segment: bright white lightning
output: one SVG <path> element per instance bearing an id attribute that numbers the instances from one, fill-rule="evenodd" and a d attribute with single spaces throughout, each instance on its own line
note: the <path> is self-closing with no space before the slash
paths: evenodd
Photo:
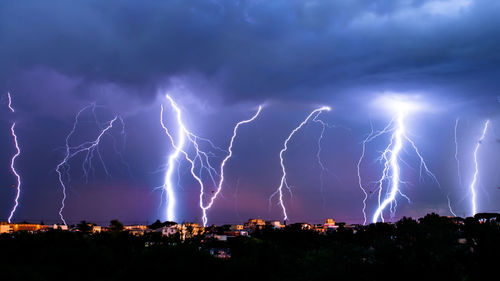
<path id="1" fill-rule="evenodd" d="M 234 129 L 228 150 L 226 151 L 214 145 L 210 140 L 203 138 L 197 136 L 187 129 L 182 120 L 182 113 L 179 107 L 169 95 L 165 95 L 175 113 L 178 128 L 177 135 L 178 138 L 176 142 L 163 121 L 163 105 L 161 108 L 160 122 L 162 127 L 169 139 L 174 151 L 170 154 L 168 162 L 168 167 L 165 175 L 165 179 L 163 187 L 163 192 L 167 193 L 167 199 L 166 216 L 168 221 L 176 221 L 175 208 L 175 196 L 174 192 L 173 175 L 175 166 L 181 153 L 189 163 L 191 176 L 198 182 L 200 189 L 199 205 L 202 211 L 202 217 L 203 225 L 206 226 L 208 220 L 207 215 L 207 210 L 211 208 L 219 193 L 221 192 L 224 181 L 224 169 L 226 162 L 232 157 L 232 149 L 233 143 L 236 137 L 239 126 L 253 121 L 259 114 L 262 108 L 261 105 L 256 113 L 252 118 L 237 123 Z M 220 176 L 210 163 L 209 158 L 211 153 L 203 151 L 198 142 L 200 140 L 205 141 L 214 149 L 228 153 L 221 163 Z M 217 189 L 211 197 L 208 204 L 205 207 L 204 200 L 205 185 L 201 176 L 203 170 L 207 171 L 210 178 Z M 185 148 L 187 143 L 191 144 L 194 150 L 194 157 L 189 155 Z M 195 171 L 197 164 L 201 165 L 200 166 L 199 174 Z M 214 177 L 219 177 L 218 184 Z"/>
<path id="2" fill-rule="evenodd" d="M 396 110 L 397 113 L 394 119 L 382 130 L 376 133 L 371 133 L 363 142 L 363 152 L 358 165 L 358 174 L 360 187 L 366 194 L 366 190 L 362 187 L 359 166 L 363 158 L 366 144 L 382 134 L 391 133 L 391 137 L 390 141 L 378 159 L 382 162 L 384 166 L 381 177 L 378 181 L 378 207 L 374 213 L 371 222 L 376 223 L 379 219 L 384 222 L 383 211 L 389 206 L 392 217 L 394 215 L 397 204 L 396 198 L 398 194 L 410 202 L 410 198 L 401 192 L 400 184 L 404 183 L 401 179 L 400 155 L 405 143 L 409 144 L 419 159 L 420 161 L 420 175 L 422 178 L 422 171 L 424 171 L 439 185 L 436 177 L 429 169 L 414 141 L 410 139 L 406 131 L 405 118 L 409 112 L 419 109 L 421 105 L 412 103 L 408 103 L 398 100 L 391 100 L 385 99 L 385 106 L 389 106 L 391 110 Z M 384 184 L 388 182 L 388 188 L 384 197 L 382 195 Z M 366 195 L 363 204 L 365 209 L 366 203 Z"/>
<path id="3" fill-rule="evenodd" d="M 169 155 L 168 160 L 168 165 L 165 177 L 163 189 L 167 195 L 166 218 L 169 221 L 176 221 L 175 208 L 175 203 L 176 203 L 174 194 L 172 178 L 174 172 L 175 164 L 178 158 L 181 153 L 185 155 L 186 159 L 191 162 L 186 152 L 182 150 L 184 146 L 185 142 L 185 131 L 183 123 L 180 120 L 180 111 L 174 102 L 170 99 L 172 105 L 178 116 L 178 135 L 177 144 L 174 140 L 172 136 L 163 122 L 163 105 L 161 105 L 161 112 L 160 119 L 162 127 L 169 138 L 174 149 L 173 153 Z"/>
<path id="4" fill-rule="evenodd" d="M 69 173 L 70 167 L 69 160 L 83 152 L 85 156 L 82 166 L 85 178 L 88 178 L 88 170 L 92 168 L 92 160 L 94 156 L 94 153 L 97 153 L 106 173 L 109 174 L 102 158 L 99 152 L 98 147 L 102 137 L 111 129 L 116 121 L 119 120 L 124 121 L 118 116 L 116 116 L 108 122 L 104 128 L 100 128 L 100 132 L 94 141 L 87 141 L 75 146 L 70 146 L 70 140 L 72 136 L 76 131 L 76 128 L 78 124 L 80 115 L 86 110 L 90 108 L 94 110 L 96 106 L 95 104 L 90 104 L 79 111 L 75 117 L 72 129 L 65 139 L 65 156 L 61 162 L 56 167 L 56 171 L 58 175 L 58 179 L 62 189 L 63 197 L 61 201 L 61 206 L 59 210 L 59 215 L 63 223 L 66 225 L 66 221 L 63 215 L 63 213 L 67 196 L 66 192 L 67 188 L 64 177 L 66 176 L 66 180 L 70 181 Z"/>
<path id="5" fill-rule="evenodd" d="M 283 199 L 283 187 L 285 187 L 291 192 L 290 187 L 287 182 L 287 176 L 286 169 L 284 163 L 284 154 L 288 148 L 288 143 L 295 134 L 297 132 L 312 118 L 315 118 L 324 111 L 331 111 L 330 107 L 325 106 L 314 110 L 300 123 L 298 127 L 297 127 L 289 134 L 284 143 L 283 147 L 280 152 L 279 157 L 280 155 L 280 163 L 282 171 L 282 175 L 279 186 L 275 192 L 270 196 L 269 200 L 270 204 L 272 199 L 275 195 L 278 195 L 279 201 L 279 205 L 281 206 L 283 214 L 283 220 L 286 221 L 288 220 L 288 217 L 285 205 Z"/>
<path id="6" fill-rule="evenodd" d="M 19 200 L 21 183 L 21 178 L 15 168 L 15 162 L 16 158 L 20 155 L 20 148 L 19 148 L 17 136 L 15 132 L 15 122 L 14 122 L 11 127 L 11 133 L 14 139 L 15 146 L 16 148 L 16 152 L 14 156 L 12 157 L 10 166 L 13 173 L 16 177 L 17 181 L 16 186 L 16 191 L 17 189 L 15 200 L 15 204 L 12 209 L 8 218 L 8 223 L 11 223 L 12 218 L 19 204 Z M 9 97 L 10 99 L 10 94 Z M 10 103 L 9 106 L 10 108 Z"/>
<path id="7" fill-rule="evenodd" d="M 364 158 L 366 151 L 366 145 L 374 139 L 378 137 L 391 131 L 391 128 L 393 124 L 394 120 L 391 120 L 387 126 L 383 129 L 374 133 L 373 125 L 370 121 L 371 131 L 362 143 L 362 153 L 357 163 L 357 168 L 358 184 L 360 188 L 364 195 L 362 203 L 363 205 L 362 211 L 364 219 L 363 224 L 366 224 L 367 220 L 366 210 L 367 204 L 366 202 L 368 198 L 368 194 L 365 188 L 362 183 L 361 172 L 361 164 Z M 380 196 L 380 191 L 379 194 L 379 206 L 381 201 Z"/>
<path id="8" fill-rule="evenodd" d="M 186 128 L 182 120 L 182 113 L 180 108 L 170 96 L 166 94 L 166 97 L 169 101 L 171 106 L 175 112 L 178 129 L 178 138 L 177 143 L 166 126 L 163 121 L 163 105 L 161 108 L 160 123 L 166 134 L 168 136 L 174 151 L 169 157 L 168 166 L 162 190 L 167 194 L 167 198 L 166 217 L 168 221 L 176 221 L 175 208 L 175 199 L 173 179 L 173 170 L 180 154 L 184 155 L 184 158 L 190 163 L 190 173 L 200 186 L 200 193 L 203 193 L 205 189 L 204 183 L 201 177 L 201 172 L 206 169 L 215 186 L 215 176 L 219 175 L 209 161 L 209 154 L 211 154 L 201 150 L 198 140 L 208 142 L 213 149 L 222 150 L 215 146 L 210 140 L 196 136 Z M 186 144 L 186 139 L 193 147 L 196 155 L 192 158 L 184 148 Z M 196 162 L 200 164 L 200 176 L 195 172 Z"/>
<path id="9" fill-rule="evenodd" d="M 240 125 L 246 124 L 251 122 L 255 120 L 261 112 L 262 106 L 259 106 L 257 112 L 249 119 L 238 122 L 235 126 L 233 130 L 233 135 L 232 135 L 228 149 L 228 154 L 223 160 L 220 166 L 220 177 L 219 182 L 217 188 L 215 192 L 211 197 L 208 204 L 205 206 L 202 205 L 203 194 L 204 193 L 200 194 L 200 206 L 202 210 L 203 214 L 202 219 L 204 227 L 205 225 L 206 227 L 208 219 L 206 214 L 207 210 L 211 208 L 215 200 L 220 192 L 221 192 L 224 181 L 224 168 L 227 161 L 232 157 L 233 153 L 232 149 L 234 141 L 237 135 L 237 131 Z"/>
<path id="10" fill-rule="evenodd" d="M 476 186 L 478 178 L 479 170 L 477 156 L 478 151 L 480 146 L 486 135 L 486 134 L 490 120 L 486 120 L 486 121 L 483 128 L 482 134 L 475 147 L 474 154 L 474 159 L 475 169 L 472 182 L 470 186 L 471 197 L 472 211 L 472 215 L 474 215 L 477 213 L 476 196 Z"/>
<path id="11" fill-rule="evenodd" d="M 11 112 L 15 112 L 14 108 L 12 106 L 12 100 L 10 92 L 7 93 L 8 101 L 8 107 Z"/>
<path id="12" fill-rule="evenodd" d="M 381 157 L 385 162 L 382 176 L 379 182 L 379 205 L 372 218 L 373 223 L 376 223 L 379 217 L 383 220 L 382 211 L 395 200 L 396 196 L 400 191 L 399 187 L 400 181 L 400 169 L 398 161 L 399 154 L 403 146 L 403 138 L 405 133 L 404 118 L 404 114 L 400 114 L 396 119 L 396 128 L 391 138 L 391 142 L 386 148 Z M 380 204 L 380 202 L 382 187 L 383 182 L 388 179 L 391 181 L 389 194 Z"/>

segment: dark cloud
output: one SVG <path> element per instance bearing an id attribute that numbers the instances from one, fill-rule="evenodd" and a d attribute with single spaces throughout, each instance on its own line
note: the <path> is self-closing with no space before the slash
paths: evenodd
<path id="1" fill-rule="evenodd" d="M 496 1 L 415 1 L 376 1 L 368 4 L 364 1 L 143 1 L 89 1 L 74 3 L 64 1 L 32 2 L 2 1 L 0 12 L 0 72 L 4 87 L 14 86 L 13 78 L 20 72 L 41 66 L 89 84 L 116 84 L 124 95 L 137 95 L 150 100 L 157 94 L 155 88 L 168 86 L 171 77 L 196 75 L 215 85 L 225 101 L 276 99 L 321 100 L 370 85 L 371 89 L 386 90 L 401 89 L 422 90 L 441 88 L 461 97 L 471 96 L 470 88 L 479 82 L 484 86 L 480 96 L 491 97 L 496 94 L 500 44 L 497 36 L 500 32 L 500 4 Z"/>

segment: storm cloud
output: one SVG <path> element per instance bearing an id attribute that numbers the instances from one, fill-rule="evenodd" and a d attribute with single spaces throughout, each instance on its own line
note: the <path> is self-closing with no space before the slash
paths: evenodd
<path id="1" fill-rule="evenodd" d="M 187 79 L 194 77 L 202 84 L 209 84 L 223 101 L 231 103 L 247 100 L 330 100 L 336 96 L 354 95 L 358 92 L 391 90 L 420 91 L 439 91 L 444 95 L 458 96 L 464 99 L 491 98 L 497 94 L 500 56 L 500 42 L 497 38 L 500 33 L 500 2 L 491 0 L 429 1 L 414 0 L 396 1 L 339 1 L 140 1 L 27 1 L 1 1 L 0 6 L 0 74 L 3 87 L 16 88 L 18 74 L 41 67 L 79 81 L 80 87 L 67 94 L 79 94 L 93 85 L 118 85 L 123 96 L 136 95 L 147 100 L 153 100 L 159 87 L 168 88 L 172 78 Z"/>

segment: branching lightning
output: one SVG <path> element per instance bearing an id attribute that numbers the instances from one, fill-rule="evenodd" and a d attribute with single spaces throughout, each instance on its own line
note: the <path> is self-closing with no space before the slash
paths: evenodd
<path id="1" fill-rule="evenodd" d="M 110 176 L 99 150 L 99 145 L 102 138 L 112 128 L 115 122 L 121 122 L 122 126 L 124 126 L 123 119 L 117 115 L 112 119 L 106 123 L 104 127 L 101 126 L 96 118 L 96 123 L 100 129 L 99 133 L 95 139 L 91 141 L 86 141 L 76 146 L 71 146 L 70 143 L 71 137 L 75 134 L 81 114 L 86 110 L 91 109 L 93 114 L 95 114 L 96 105 L 93 103 L 81 109 L 75 117 L 72 129 L 65 139 L 65 155 L 63 159 L 56 167 L 56 171 L 58 175 L 58 179 L 62 189 L 63 197 L 61 201 L 61 206 L 59 210 L 59 215 L 63 223 L 66 225 L 66 221 L 63 215 L 63 213 L 67 196 L 67 183 L 64 182 L 70 182 L 70 166 L 69 162 L 72 158 L 81 153 L 84 153 L 84 159 L 82 163 L 82 168 L 85 180 L 88 181 L 88 172 L 93 169 L 92 162 L 96 153 L 105 173 Z"/>
<path id="2" fill-rule="evenodd" d="M 483 127 L 482 134 L 475 147 L 474 152 L 474 164 L 475 168 L 474 172 L 473 179 L 470 185 L 471 198 L 472 210 L 472 215 L 474 215 L 477 213 L 476 194 L 476 186 L 478 179 L 479 169 L 477 155 L 480 146 L 486 135 L 490 120 L 486 120 Z"/>
<path id="3" fill-rule="evenodd" d="M 420 161 L 420 178 L 423 171 L 439 185 L 436 177 L 429 169 L 424 159 L 415 143 L 408 135 L 406 131 L 405 118 L 410 111 L 415 109 L 416 105 L 394 100 L 385 101 L 389 105 L 391 110 L 396 110 L 397 114 L 384 129 L 374 132 L 372 127 L 370 134 L 366 137 L 362 143 L 362 153 L 357 165 L 358 167 L 358 180 L 359 186 L 364 194 L 362 211 L 365 219 L 364 223 L 366 224 L 366 203 L 368 194 L 362 183 L 361 178 L 360 166 L 365 154 L 367 144 L 379 136 L 390 133 L 390 141 L 377 159 L 384 164 L 381 177 L 377 182 L 378 196 L 378 206 L 372 217 L 372 222 L 375 223 L 379 220 L 384 221 L 383 212 L 388 206 L 392 217 L 394 216 L 397 205 L 396 197 L 399 195 L 410 202 L 410 198 L 403 193 L 400 187 L 404 182 L 401 178 L 401 172 L 400 161 L 403 162 L 400 158 L 400 154 L 406 142 L 410 146 Z M 384 197 L 383 191 L 386 184 L 388 186 Z"/>
<path id="4" fill-rule="evenodd" d="M 316 154 L 316 156 L 317 162 L 321 169 L 320 176 L 320 182 L 321 192 L 323 192 L 324 188 L 324 178 L 325 174 L 329 172 L 327 168 L 325 166 L 321 157 L 322 147 L 322 143 L 324 136 L 325 131 L 327 128 L 331 128 L 335 126 L 333 126 L 320 119 L 318 119 L 319 115 L 318 113 L 313 119 L 314 122 L 320 124 L 321 126 L 321 130 L 320 135 L 317 142 L 318 148 Z"/>
<path id="5" fill-rule="evenodd" d="M 166 174 L 162 190 L 166 195 L 167 199 L 166 216 L 167 220 L 172 221 L 176 221 L 175 206 L 176 203 L 174 191 L 173 177 L 175 166 L 178 162 L 180 154 L 190 163 L 190 171 L 191 175 L 198 183 L 200 187 L 199 205 L 202 211 L 202 218 L 203 224 L 205 227 L 208 221 L 207 214 L 207 210 L 211 208 L 219 193 L 221 192 L 224 181 L 224 168 L 227 161 L 231 158 L 233 143 L 236 137 L 239 126 L 251 122 L 256 119 L 262 108 L 260 105 L 256 114 L 251 118 L 237 123 L 234 128 L 233 133 L 228 150 L 226 151 L 214 145 L 210 140 L 197 136 L 187 129 L 182 120 L 182 113 L 180 108 L 170 96 L 166 95 L 175 113 L 177 125 L 177 142 L 174 138 L 163 121 L 163 106 L 161 106 L 160 122 L 162 127 L 169 139 L 174 151 L 169 155 Z M 198 141 L 203 141 L 209 144 L 211 148 L 220 151 L 227 153 L 220 166 L 220 175 L 217 171 L 211 164 L 209 160 L 213 153 L 202 150 Z M 208 175 L 216 189 L 206 206 L 204 203 L 205 189 L 205 184 L 202 178 L 202 171 L 208 172 Z M 190 155 L 186 147 L 187 143 L 191 145 L 194 151 L 194 156 Z M 198 163 L 199 171 L 195 171 Z M 218 184 L 216 179 L 218 177 Z"/>
<path id="6" fill-rule="evenodd" d="M 393 210 L 393 204 L 398 193 L 404 196 L 401 192 L 399 186 L 401 182 L 400 175 L 400 167 L 398 162 L 399 154 L 403 147 L 403 139 L 405 135 L 405 129 L 404 120 L 405 114 L 400 113 L 396 119 L 396 126 L 392 134 L 390 143 L 385 149 L 379 159 L 379 160 L 384 162 L 384 168 L 382 173 L 382 177 L 378 180 L 379 186 L 379 197 L 378 195 L 379 205 L 373 216 L 372 220 L 375 224 L 379 217 L 383 222 L 384 220 L 382 213 L 385 208 L 391 203 L 391 214 Z M 385 199 L 381 203 L 381 197 L 384 181 L 390 181 L 390 189 Z"/>
<path id="7" fill-rule="evenodd" d="M 177 143 L 166 126 L 163 121 L 163 106 L 161 106 L 160 123 L 166 134 L 168 136 L 174 151 L 168 158 L 168 164 L 164 184 L 162 188 L 162 192 L 166 193 L 167 198 L 166 219 L 170 221 L 176 221 L 175 208 L 175 200 L 173 180 L 172 178 L 175 166 L 175 162 L 177 162 L 179 155 L 183 155 L 190 165 L 190 173 L 200 186 L 200 200 L 202 200 L 203 193 L 205 189 L 205 186 L 201 176 L 202 171 L 207 171 L 209 176 L 214 184 L 215 186 L 215 178 L 218 174 L 214 167 L 211 164 L 209 160 L 210 153 L 203 151 L 200 147 L 199 140 L 206 142 L 213 148 L 219 150 L 210 140 L 199 137 L 188 130 L 182 120 L 182 111 L 170 96 L 166 94 L 166 97 L 169 101 L 171 106 L 175 112 L 177 125 L 178 125 L 178 138 Z M 186 144 L 186 141 L 193 146 L 195 156 L 191 157 L 185 148 Z M 199 176 L 195 171 L 196 166 L 196 162 L 200 164 Z"/>
<path id="8" fill-rule="evenodd" d="M 275 195 L 278 195 L 279 201 L 279 205 L 281 206 L 283 215 L 283 220 L 286 221 L 288 220 L 288 217 L 286 209 L 283 198 L 283 188 L 285 187 L 291 194 L 291 189 L 287 182 L 287 176 L 286 169 L 284 163 L 284 154 L 288 148 L 288 144 L 291 139 L 295 134 L 297 132 L 312 118 L 314 119 L 320 114 L 324 111 L 330 111 L 330 107 L 325 106 L 314 110 L 300 123 L 298 127 L 297 127 L 289 134 L 284 143 L 283 147 L 280 152 L 279 157 L 280 155 L 280 163 L 282 172 L 282 176 L 280 182 L 280 184 L 275 192 L 270 196 L 269 201 L 271 205 L 272 199 Z"/>
<path id="9" fill-rule="evenodd" d="M 233 153 L 232 149 L 234 141 L 237 135 L 237 131 L 239 126 L 254 121 L 258 116 L 262 110 L 262 106 L 259 106 L 257 112 L 249 119 L 238 122 L 235 126 L 233 130 L 233 134 L 230 140 L 230 143 L 228 149 L 228 153 L 221 163 L 220 168 L 220 177 L 219 182 L 217 188 L 215 192 L 211 197 L 208 204 L 204 207 L 203 204 L 199 205 L 202 209 L 203 215 L 202 220 L 204 226 L 206 226 L 208 219 L 206 214 L 207 210 L 211 208 L 215 200 L 220 192 L 221 192 L 224 181 L 224 168 L 227 161 L 232 157 Z M 202 203 L 202 196 L 200 196 L 200 202 Z"/>

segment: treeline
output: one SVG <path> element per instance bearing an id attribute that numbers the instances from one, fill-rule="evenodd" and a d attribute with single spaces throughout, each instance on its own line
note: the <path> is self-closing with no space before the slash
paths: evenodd
<path id="1" fill-rule="evenodd" d="M 357 228 L 339 227 L 336 231 L 324 235 L 311 231 L 290 227 L 280 230 L 265 228 L 252 233 L 251 237 L 236 237 L 227 241 L 219 241 L 200 236 L 183 241 L 175 237 L 162 237 L 160 233 L 148 233 L 140 237 L 133 236 L 117 227 L 111 231 L 93 234 L 84 232 L 50 231 L 35 234 L 23 233 L 5 234 L 0 236 L 0 272 L 3 280 L 144 280 L 152 278 L 166 280 L 180 279 L 193 280 L 423 280 L 487 280 L 496 278 L 497 264 L 500 259 L 500 214 L 479 214 L 472 218 L 463 219 L 442 217 L 435 214 L 430 214 L 418 220 L 404 218 L 394 224 L 379 223 Z M 213 256 L 214 248 L 226 251 L 231 259 L 220 259 Z"/>

